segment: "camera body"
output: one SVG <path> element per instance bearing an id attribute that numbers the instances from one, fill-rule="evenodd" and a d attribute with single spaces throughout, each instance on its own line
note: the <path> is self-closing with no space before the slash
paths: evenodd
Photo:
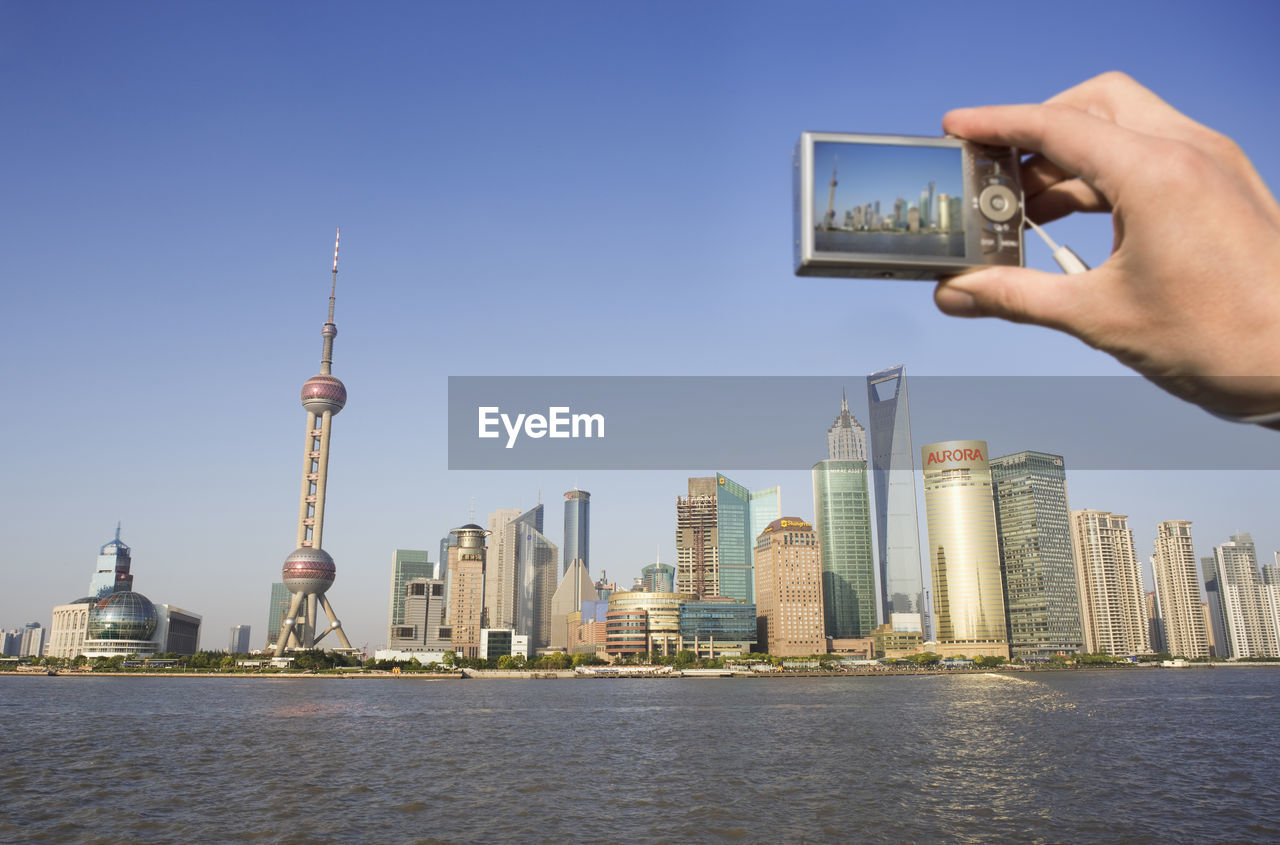
<path id="1" fill-rule="evenodd" d="M 1023 265 L 1024 206 L 1017 149 L 1006 147 L 990 147 L 950 137 L 935 138 L 893 135 L 803 132 L 796 147 L 793 160 L 795 274 L 803 276 L 830 276 L 894 279 L 936 279 L 992 265 Z"/>

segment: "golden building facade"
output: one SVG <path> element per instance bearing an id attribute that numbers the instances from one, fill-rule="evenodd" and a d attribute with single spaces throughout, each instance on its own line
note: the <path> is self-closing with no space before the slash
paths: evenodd
<path id="1" fill-rule="evenodd" d="M 934 630 L 940 653 L 969 656 L 1010 656 L 1002 579 L 987 442 L 978 440 L 939 442 L 921 448 L 933 594 Z"/>

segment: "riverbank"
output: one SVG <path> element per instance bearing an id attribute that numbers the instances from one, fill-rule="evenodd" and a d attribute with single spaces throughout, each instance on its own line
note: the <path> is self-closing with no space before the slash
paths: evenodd
<path id="1" fill-rule="evenodd" d="M 363 670 L 337 673 L 273 672 L 233 672 L 189 671 L 166 669 L 124 672 L 107 672 L 60 670 L 52 674 L 45 671 L 0 671 L 0 676 L 79 678 L 214 678 L 280 680 L 310 679 L 397 680 L 583 680 L 638 678 L 807 678 L 984 675 L 1005 675 L 1014 677 L 1031 674 L 1095 671 L 1127 671 L 1168 668 L 1204 669 L 1270 667 L 1280 668 L 1280 663 L 1231 662 L 1227 663 L 1192 663 L 1177 667 L 1162 667 L 1156 663 L 1098 665 L 977 668 L 860 668 L 833 671 L 791 670 L 765 672 L 691 669 L 682 671 L 663 666 L 645 667 L 585 667 L 580 670 L 488 670 L 466 669 L 454 672 L 396 672 L 373 670 Z"/>

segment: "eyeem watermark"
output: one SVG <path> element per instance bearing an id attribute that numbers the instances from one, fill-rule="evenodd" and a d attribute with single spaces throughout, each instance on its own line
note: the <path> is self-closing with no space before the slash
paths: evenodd
<path id="1" fill-rule="evenodd" d="M 521 433 L 530 438 L 539 439 L 543 437 L 558 438 L 604 438 L 605 415 L 598 413 L 571 413 L 569 406 L 550 406 L 546 415 L 536 413 L 530 414 L 518 413 L 513 420 L 509 414 L 502 413 L 499 406 L 479 406 L 478 411 L 478 437 L 484 439 L 500 438 L 499 423 L 507 434 L 506 449 L 512 449 Z"/>

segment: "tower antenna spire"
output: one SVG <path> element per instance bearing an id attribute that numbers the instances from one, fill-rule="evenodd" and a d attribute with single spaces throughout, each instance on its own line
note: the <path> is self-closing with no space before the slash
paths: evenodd
<path id="1" fill-rule="evenodd" d="M 338 273 L 338 260 L 340 233 L 340 227 L 338 227 L 335 234 L 335 240 L 334 257 L 332 271 L 332 275 L 331 294 L 329 300 L 328 323 L 333 323 L 336 293 L 336 281 Z"/>

